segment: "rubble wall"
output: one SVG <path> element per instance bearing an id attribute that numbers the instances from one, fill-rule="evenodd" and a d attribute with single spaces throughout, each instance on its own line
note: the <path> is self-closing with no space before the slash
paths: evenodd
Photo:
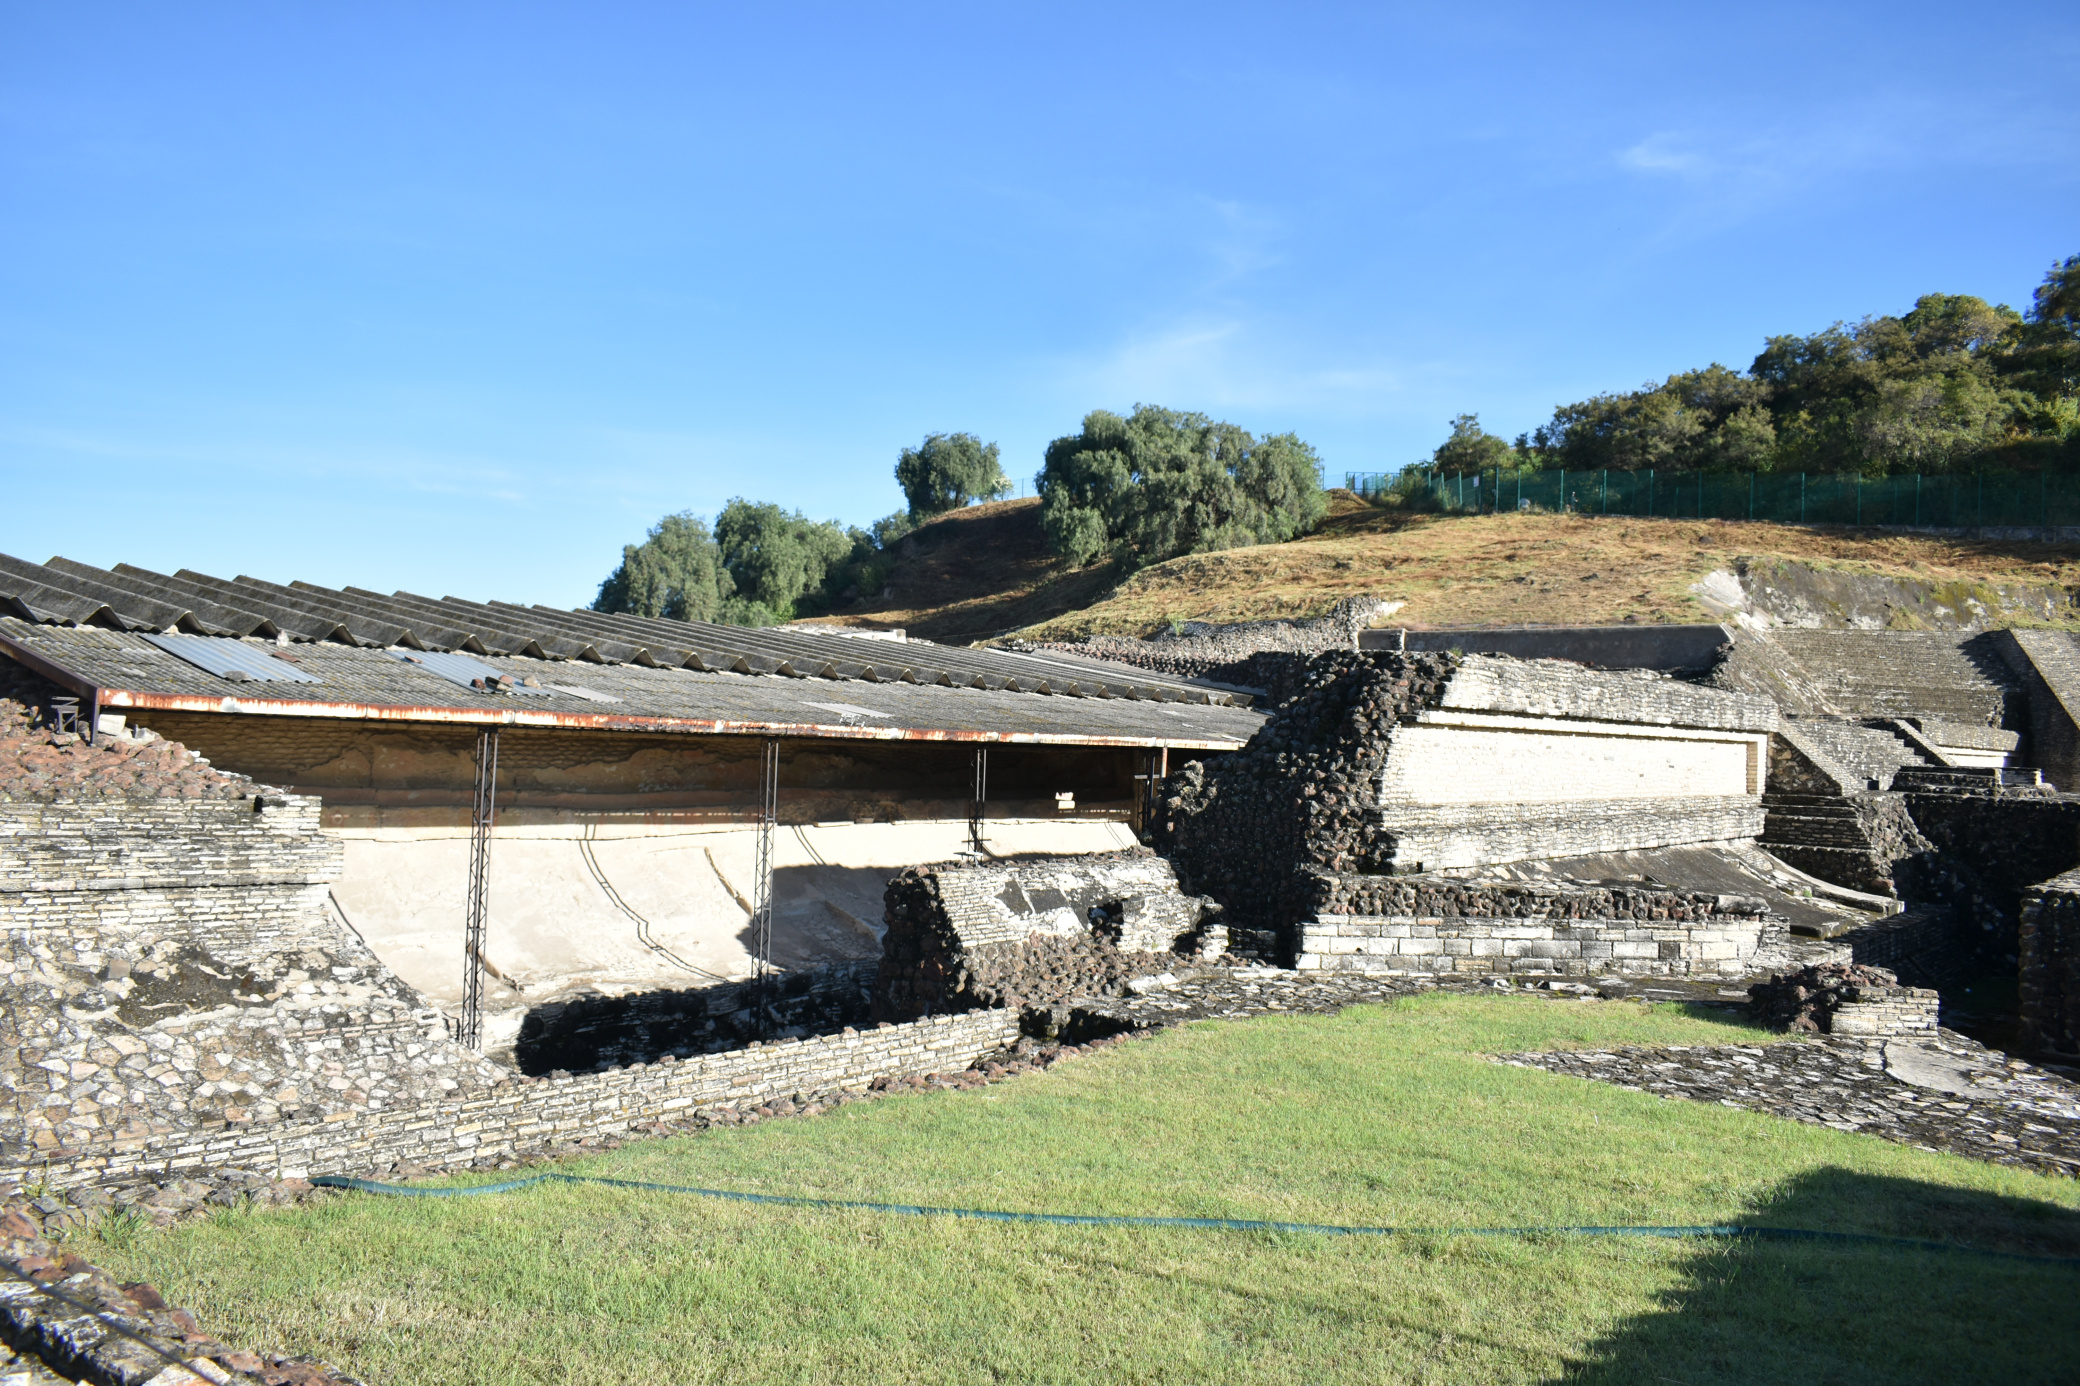
<path id="1" fill-rule="evenodd" d="M 1045 1005 L 1088 992 L 1114 990 L 1132 975 L 1159 970 L 1182 957 L 1221 953 L 1228 936 L 1215 902 L 1183 893 L 1170 863 L 1144 850 L 1105 856 L 913 868 L 890 882 L 886 896 L 884 951 L 875 983 L 873 1014 L 877 1020 L 894 1020 L 984 1006 Z"/>
<path id="2" fill-rule="evenodd" d="M 345 929 L 329 909 L 325 882 L 338 873 L 341 848 L 318 831 L 318 801 L 264 791 L 241 799 L 94 798 L 0 805 L 0 1160 L 69 1159 L 89 1150 L 138 1148 L 221 1124 L 345 1120 L 390 1107 L 487 1089 L 503 1071 L 448 1041 L 444 1020 Z"/>
<path id="3" fill-rule="evenodd" d="M 1186 887 L 1222 902 L 1242 950 L 1278 959 L 1296 957 L 1315 873 L 1385 875 L 1640 848 L 1749 839 L 1761 832 L 1766 740 L 1779 721 L 1767 699 L 1681 683 L 1646 671 L 1611 672 L 1494 657 L 1382 652 L 1325 654 L 1309 661 L 1296 687 L 1244 749 L 1210 764 L 1191 762 L 1166 782 L 1156 817 L 1156 841 L 1173 860 Z"/>
<path id="4" fill-rule="evenodd" d="M 2019 926 L 2019 956 L 2020 1016 L 2025 1043 L 2037 1050 L 2068 1056 L 2080 1056 L 2080 871 L 2070 871 L 2031 887 L 2024 893 Z"/>
<path id="5" fill-rule="evenodd" d="M 60 1189 L 110 1180 L 236 1167 L 286 1179 L 324 1173 L 360 1174 L 396 1161 L 438 1168 L 531 1153 L 590 1137 L 621 1134 L 702 1108 L 759 1101 L 800 1091 L 865 1086 L 875 1078 L 958 1072 L 979 1058 L 1017 1043 L 1021 1020 L 1017 1011 L 989 1010 L 751 1047 L 725 1053 L 591 1074 L 512 1079 L 482 1093 L 368 1111 L 352 1120 L 236 1123 L 80 1150 L 61 1162 L 0 1162 L 0 1189 L 43 1183 Z"/>
<path id="6" fill-rule="evenodd" d="M 1738 975 L 1751 968 L 1759 950 L 1782 942 L 1786 930 L 1758 897 L 1636 886 L 1587 887 L 1471 881 L 1447 877 L 1385 877 L 1324 874 L 1315 878 L 1313 917 L 1301 922 L 1296 964 L 1301 970 L 1448 975 L 1591 975 L 1610 972 L 1680 976 Z"/>

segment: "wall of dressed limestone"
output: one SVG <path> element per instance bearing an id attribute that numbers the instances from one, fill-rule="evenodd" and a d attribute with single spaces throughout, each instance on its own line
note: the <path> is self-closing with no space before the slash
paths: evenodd
<path id="1" fill-rule="evenodd" d="M 1765 942 L 1782 936 L 1782 926 L 1763 919 L 1713 918 L 1703 922 L 1658 924 L 1616 920 L 1560 920 L 1322 915 L 1301 924 L 1299 970 L 1434 975 L 1515 976 L 1583 976 L 1605 974 L 1738 977 L 1755 970 L 1754 961 Z"/>

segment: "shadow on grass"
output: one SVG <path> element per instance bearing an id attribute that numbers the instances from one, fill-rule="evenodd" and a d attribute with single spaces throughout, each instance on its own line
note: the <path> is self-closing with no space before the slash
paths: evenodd
<path id="1" fill-rule="evenodd" d="M 1682 1260 L 1682 1284 L 1663 1293 L 1659 1310 L 1621 1322 L 1558 1378 L 1571 1386 L 1643 1383 L 1840 1383 L 2071 1382 L 2080 1351 L 2079 1267 L 1952 1251 L 1744 1239 L 1701 1245 Z M 1798 1176 L 1744 1214 L 1742 1224 L 1848 1232 L 1922 1240 L 2028 1256 L 2080 1258 L 2080 1211 L 2044 1202 L 1831 1168 Z"/>

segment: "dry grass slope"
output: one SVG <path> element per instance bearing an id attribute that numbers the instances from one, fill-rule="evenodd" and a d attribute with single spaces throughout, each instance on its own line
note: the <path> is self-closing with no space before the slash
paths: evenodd
<path id="1" fill-rule="evenodd" d="M 1702 575 L 1737 561 L 1787 559 L 1818 566 L 1951 584 L 2020 584 L 2080 591 L 2080 550 L 2062 545 L 1738 522 L 1512 514 L 1465 517 L 1396 515 L 1337 490 L 1328 519 L 1316 534 L 1292 543 L 1182 557 L 1120 580 L 1109 566 L 1070 570 L 1046 552 L 1034 499 L 999 502 L 955 512 L 917 531 L 894 575 L 892 600 L 851 608 L 829 619 L 842 624 L 904 627 L 927 638 L 960 644 L 1014 633 L 1031 638 L 1065 638 L 1090 634 L 1149 635 L 1178 620 L 1236 621 L 1318 615 L 1348 595 L 1375 594 L 1407 602 L 1395 620 L 1416 626 L 1691 622 L 1712 619 L 1689 589 Z"/>

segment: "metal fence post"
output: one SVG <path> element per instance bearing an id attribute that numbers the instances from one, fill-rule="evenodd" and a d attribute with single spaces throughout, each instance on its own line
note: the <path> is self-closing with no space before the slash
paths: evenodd
<path id="1" fill-rule="evenodd" d="M 1916 473 L 1915 478 L 1914 527 L 1919 527 L 1921 522 L 1921 488 L 1922 474 Z"/>
<path id="2" fill-rule="evenodd" d="M 1860 528 L 1861 522 L 1861 500 L 1862 478 L 1859 471 L 1854 484 L 1855 506 L 1854 512 L 1855 516 L 1855 524 Z"/>
<path id="3" fill-rule="evenodd" d="M 1654 484 L 1654 470 L 1650 467 L 1647 471 L 1647 506 L 1646 513 L 1648 517 L 1652 517 L 1654 512 L 1655 489 Z"/>
<path id="4" fill-rule="evenodd" d="M 1804 524 L 1806 515 L 1806 473 L 1800 472 L 1800 490 L 1799 523 Z"/>

